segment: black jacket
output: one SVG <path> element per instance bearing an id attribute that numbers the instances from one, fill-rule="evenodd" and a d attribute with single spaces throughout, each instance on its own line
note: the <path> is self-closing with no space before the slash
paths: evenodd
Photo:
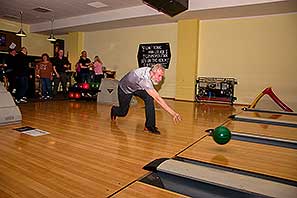
<path id="1" fill-rule="evenodd" d="M 14 71 L 16 76 L 28 76 L 29 74 L 29 61 L 28 56 L 21 52 L 16 55 L 16 62 L 17 64 Z"/>

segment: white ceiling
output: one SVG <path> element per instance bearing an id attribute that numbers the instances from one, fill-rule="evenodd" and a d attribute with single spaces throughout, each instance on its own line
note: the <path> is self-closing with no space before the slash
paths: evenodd
<path id="1" fill-rule="evenodd" d="M 96 0 L 1 0 L 0 9 L 0 18 L 20 22 L 20 11 L 23 11 L 23 23 L 30 24 L 31 32 L 48 33 L 51 27 L 50 22 L 51 18 L 55 18 L 54 23 L 55 34 L 63 34 L 75 31 L 92 31 L 124 27 L 175 22 L 181 19 L 194 18 L 198 18 L 202 20 L 209 19 L 252 16 L 297 12 L 297 0 L 207 0 L 189 0 L 189 9 L 186 11 L 174 17 L 163 14 L 144 4 L 142 0 L 97 0 L 107 6 L 99 8 L 95 8 L 88 5 Z M 39 7 L 48 8 L 52 12 L 42 13 L 32 10 Z"/>

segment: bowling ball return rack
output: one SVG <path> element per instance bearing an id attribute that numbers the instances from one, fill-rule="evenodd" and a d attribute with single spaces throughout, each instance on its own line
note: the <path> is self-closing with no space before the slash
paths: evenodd
<path id="1" fill-rule="evenodd" d="M 152 171 L 138 181 L 157 187 L 192 197 L 204 197 L 208 198 L 219 197 L 237 198 L 239 197 L 243 198 L 270 197 L 294 197 L 297 189 L 297 182 L 280 178 L 233 168 L 217 165 L 181 157 L 176 157 L 172 158 L 164 158 L 156 159 L 142 168 L 146 170 Z M 285 189 L 286 196 L 283 194 Z"/>
<path id="2" fill-rule="evenodd" d="M 79 100 L 83 99 L 88 100 L 95 100 L 97 99 L 97 95 L 100 90 L 99 91 L 100 84 L 98 83 L 77 83 L 70 87 L 68 93 L 68 98 L 70 99 Z"/>

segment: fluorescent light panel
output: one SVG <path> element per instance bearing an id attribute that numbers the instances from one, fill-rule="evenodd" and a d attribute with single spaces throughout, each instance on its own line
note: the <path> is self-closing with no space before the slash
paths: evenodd
<path id="1" fill-rule="evenodd" d="M 32 9 L 32 10 L 43 13 L 51 12 L 54 10 L 44 7 L 39 7 Z"/>
<path id="2" fill-rule="evenodd" d="M 107 7 L 107 5 L 101 2 L 95 1 L 97 2 L 93 2 L 86 4 L 92 7 L 98 8 Z"/>

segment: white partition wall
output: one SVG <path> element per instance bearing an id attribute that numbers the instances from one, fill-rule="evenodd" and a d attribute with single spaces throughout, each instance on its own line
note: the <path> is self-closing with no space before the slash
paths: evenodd
<path id="1" fill-rule="evenodd" d="M 97 96 L 97 103 L 103 104 L 107 104 L 118 105 L 118 93 L 117 95 L 118 83 L 119 81 L 115 79 L 105 78 L 101 80 L 103 81 L 102 82 L 99 89 L 100 91 Z"/>
<path id="2" fill-rule="evenodd" d="M 0 84 L 0 125 L 4 125 L 16 123 L 21 122 L 22 118 L 22 116 L 18 106 L 16 106 L 16 105 L 11 94 L 6 90 L 2 84 L 1 82 Z"/>

